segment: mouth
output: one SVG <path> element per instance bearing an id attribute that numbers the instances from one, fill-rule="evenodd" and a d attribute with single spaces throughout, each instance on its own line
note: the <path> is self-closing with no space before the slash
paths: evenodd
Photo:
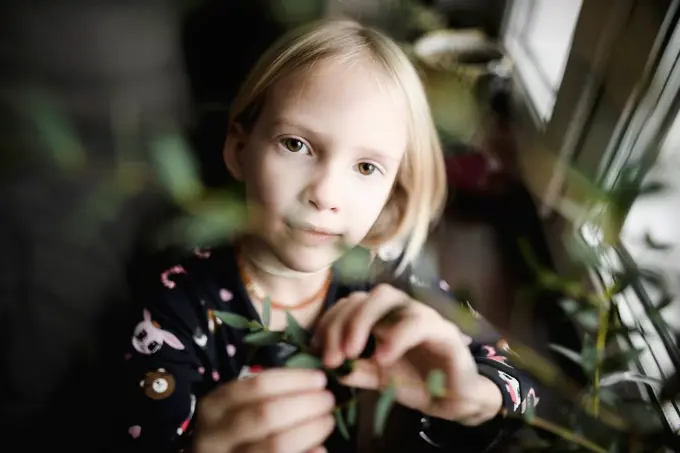
<path id="1" fill-rule="evenodd" d="M 330 241 L 337 238 L 341 237 L 341 234 L 329 229 L 323 228 L 310 224 L 303 223 L 295 225 L 287 222 L 286 224 L 289 229 L 295 238 L 302 242 L 310 245 L 314 245 Z"/>

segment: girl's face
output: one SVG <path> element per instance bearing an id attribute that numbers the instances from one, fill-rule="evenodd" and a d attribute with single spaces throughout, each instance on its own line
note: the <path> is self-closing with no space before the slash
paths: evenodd
<path id="1" fill-rule="evenodd" d="M 225 150 L 225 159 L 232 174 L 245 183 L 248 200 L 258 233 L 272 257 L 289 269 L 304 272 L 313 272 L 327 267 L 341 256 L 344 247 L 357 245 L 366 237 L 388 200 L 407 146 L 407 121 L 404 107 L 376 76 L 377 69 L 370 63 L 360 61 L 350 64 L 329 60 L 318 62 L 312 67 L 299 70 L 277 83 L 268 93 L 266 101 L 255 124 L 248 133 L 236 126 L 230 133 Z"/>

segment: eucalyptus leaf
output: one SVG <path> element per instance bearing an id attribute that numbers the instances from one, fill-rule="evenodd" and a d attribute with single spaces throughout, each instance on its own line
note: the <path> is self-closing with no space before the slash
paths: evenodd
<path id="1" fill-rule="evenodd" d="M 675 297 L 674 296 L 669 294 L 664 294 L 661 299 L 654 308 L 657 312 L 659 312 L 663 310 L 669 306 L 675 301 Z"/>
<path id="2" fill-rule="evenodd" d="M 336 424 L 341 434 L 345 439 L 349 439 L 350 437 L 349 431 L 344 419 L 343 420 L 343 415 L 340 409 L 337 407 L 334 411 L 334 415 L 336 422 Z"/>
<path id="3" fill-rule="evenodd" d="M 161 136 L 153 142 L 151 148 L 155 170 L 160 180 L 175 200 L 186 201 L 197 197 L 203 189 L 196 162 L 189 150 L 189 146 L 181 136 L 177 134 Z"/>
<path id="4" fill-rule="evenodd" d="M 248 344 L 259 346 L 263 346 L 274 345 L 280 342 L 283 336 L 282 332 L 271 331 L 267 330 L 256 331 L 245 336 L 243 341 Z"/>
<path id="5" fill-rule="evenodd" d="M 642 352 L 647 351 L 643 347 L 638 349 L 632 349 L 621 351 L 615 353 L 610 355 L 604 359 L 602 363 L 602 367 L 603 371 L 607 373 L 619 370 L 624 367 L 626 367 L 629 363 L 637 358 Z"/>
<path id="6" fill-rule="evenodd" d="M 285 366 L 291 368 L 316 369 L 322 369 L 323 365 L 322 361 L 318 358 L 310 354 L 304 353 L 300 353 L 291 357 L 286 361 Z"/>
<path id="7" fill-rule="evenodd" d="M 527 401 L 524 413 L 522 415 L 523 419 L 529 421 L 533 420 L 535 413 L 534 405 L 532 401 Z"/>
<path id="8" fill-rule="evenodd" d="M 80 139 L 77 135 L 75 126 L 69 122 L 69 116 L 58 108 L 56 100 L 50 100 L 47 95 L 35 91 L 27 93 L 20 101 L 18 105 L 27 118 L 34 120 L 36 128 L 36 138 L 43 142 L 50 156 L 61 170 L 72 171 L 82 169 L 87 162 L 87 154 Z"/>
<path id="9" fill-rule="evenodd" d="M 581 353 L 581 364 L 583 369 L 588 372 L 592 372 L 595 368 L 597 364 L 598 360 L 598 353 L 596 345 L 591 341 L 584 341 Z"/>
<path id="10" fill-rule="evenodd" d="M 669 294 L 667 289 L 668 285 L 665 277 L 661 273 L 651 269 L 637 269 L 637 274 L 640 278 L 660 291 L 665 294 Z"/>
<path id="11" fill-rule="evenodd" d="M 358 404 L 356 399 L 352 399 L 348 404 L 347 409 L 347 420 L 346 420 L 349 426 L 354 426 L 356 422 L 357 418 L 358 410 Z"/>
<path id="12" fill-rule="evenodd" d="M 271 301 L 270 297 L 266 297 L 263 303 L 261 320 L 264 327 L 269 327 L 271 318 Z"/>
<path id="13" fill-rule="evenodd" d="M 343 377 L 348 375 L 354 370 L 356 363 L 355 359 L 345 359 L 342 365 L 332 370 L 333 374 L 338 377 Z"/>
<path id="14" fill-rule="evenodd" d="M 636 277 L 633 272 L 627 272 L 619 272 L 614 274 L 615 283 L 614 284 L 610 291 L 611 295 L 616 295 L 626 290 L 632 283 Z"/>
<path id="15" fill-rule="evenodd" d="M 619 371 L 617 372 L 609 373 L 601 378 L 600 383 L 601 387 L 605 387 L 617 384 L 623 382 L 638 382 L 653 386 L 660 386 L 661 380 L 630 371 Z"/>
<path id="16" fill-rule="evenodd" d="M 299 324 L 290 311 L 286 311 L 286 316 L 287 324 L 285 332 L 291 339 L 299 345 L 304 345 L 308 342 L 308 337 L 307 333 Z"/>
<path id="17" fill-rule="evenodd" d="M 582 366 L 582 355 L 577 352 L 556 344 L 550 344 L 549 347 L 554 351 L 560 354 L 578 364 Z"/>
<path id="18" fill-rule="evenodd" d="M 336 263 L 335 267 L 339 277 L 344 282 L 366 281 L 370 275 L 372 258 L 369 250 L 365 248 L 357 246 L 348 250 Z"/>
<path id="19" fill-rule="evenodd" d="M 446 394 L 446 375 L 444 371 L 440 369 L 434 369 L 428 373 L 426 382 L 429 395 L 433 398 L 443 398 Z"/>
<path id="20" fill-rule="evenodd" d="M 375 436 L 381 436 L 384 431 L 388 417 L 396 399 L 396 389 L 392 383 L 382 392 L 376 404 L 376 408 L 373 427 Z"/>
<path id="21" fill-rule="evenodd" d="M 250 320 L 240 315 L 229 312 L 223 311 L 215 311 L 214 314 L 221 320 L 226 324 L 231 327 L 239 329 L 244 329 L 248 328 L 250 324 Z"/>
<path id="22" fill-rule="evenodd" d="M 247 223 L 245 207 L 241 201 L 226 197 L 222 199 L 202 200 L 191 203 L 190 212 L 175 219 L 162 226 L 157 239 L 157 245 L 162 247 L 173 246 L 210 246 L 233 238 L 241 232 Z"/>
<path id="23" fill-rule="evenodd" d="M 662 251 L 670 250 L 673 246 L 671 244 L 658 242 L 653 238 L 649 232 L 645 232 L 644 239 L 646 246 L 653 250 Z"/>
<path id="24" fill-rule="evenodd" d="M 638 190 L 637 196 L 646 196 L 661 193 L 667 189 L 667 185 L 661 182 L 657 181 L 651 181 L 642 185 Z"/>

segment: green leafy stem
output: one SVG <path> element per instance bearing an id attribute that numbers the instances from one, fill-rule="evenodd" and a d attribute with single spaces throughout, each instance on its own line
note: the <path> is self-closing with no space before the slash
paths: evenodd
<path id="1" fill-rule="evenodd" d="M 281 343 L 289 344 L 297 348 L 298 353 L 292 356 L 286 361 L 285 366 L 291 368 L 320 369 L 335 380 L 349 374 L 354 370 L 356 361 L 352 359 L 346 359 L 342 365 L 333 369 L 326 368 L 321 359 L 312 353 L 308 346 L 308 334 L 297 322 L 290 312 L 286 311 L 287 326 L 284 331 L 274 331 L 269 328 L 271 316 L 271 304 L 268 299 L 264 302 L 260 321 L 250 320 L 240 315 L 229 312 L 218 311 L 214 314 L 226 324 L 234 328 L 251 330 L 243 339 L 246 344 L 260 347 L 274 345 Z M 396 391 L 397 385 L 409 385 L 403 380 L 391 378 L 387 387 L 380 392 L 380 396 L 376 404 L 376 410 L 373 426 L 374 433 L 377 437 L 382 435 L 390 412 L 396 400 Z M 358 411 L 358 400 L 353 397 L 346 402 L 336 405 L 334 412 L 335 419 L 339 430 L 344 437 L 349 438 L 349 427 L 355 425 Z M 429 372 L 426 381 L 426 387 L 431 399 L 442 398 L 449 393 L 445 387 L 445 374 L 443 370 L 436 369 Z M 392 312 L 386 315 L 384 319 L 388 320 L 394 316 Z"/>
<path id="2" fill-rule="evenodd" d="M 297 322 L 290 312 L 286 311 L 287 325 L 284 331 L 274 331 L 269 328 L 271 316 L 271 304 L 268 298 L 264 303 L 260 321 L 252 320 L 230 312 L 216 311 L 215 315 L 226 324 L 234 328 L 251 330 L 243 339 L 246 344 L 260 347 L 284 343 L 296 347 L 298 352 L 286 361 L 285 366 L 291 368 L 320 369 L 336 380 L 354 371 L 356 360 L 348 359 L 339 367 L 332 369 L 325 367 L 321 359 L 312 353 L 308 346 L 308 334 Z M 422 382 L 412 382 L 392 376 L 386 388 L 382 389 L 375 407 L 375 417 L 373 421 L 373 432 L 375 436 L 382 436 L 390 413 L 394 405 L 398 386 L 422 387 Z M 552 433 L 594 452 L 600 453 L 604 450 L 581 436 L 535 416 L 529 409 L 522 418 L 531 426 Z M 350 438 L 349 428 L 356 424 L 358 413 L 358 399 L 354 396 L 348 400 L 335 406 L 334 415 L 338 429 L 345 438 Z M 454 395 L 445 385 L 445 371 L 438 369 L 433 369 L 428 373 L 425 384 L 426 389 L 432 401 Z M 384 316 L 383 322 L 392 322 L 397 315 L 394 311 Z"/>

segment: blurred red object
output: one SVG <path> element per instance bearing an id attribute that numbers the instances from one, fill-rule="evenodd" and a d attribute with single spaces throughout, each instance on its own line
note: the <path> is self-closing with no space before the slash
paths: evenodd
<path id="1" fill-rule="evenodd" d="M 478 150 L 473 149 L 463 154 L 458 154 L 447 157 L 445 161 L 448 185 L 451 191 L 462 190 L 468 192 L 485 193 L 494 191 L 502 186 L 506 179 L 506 174 L 505 169 L 502 163 L 499 159 Z"/>

